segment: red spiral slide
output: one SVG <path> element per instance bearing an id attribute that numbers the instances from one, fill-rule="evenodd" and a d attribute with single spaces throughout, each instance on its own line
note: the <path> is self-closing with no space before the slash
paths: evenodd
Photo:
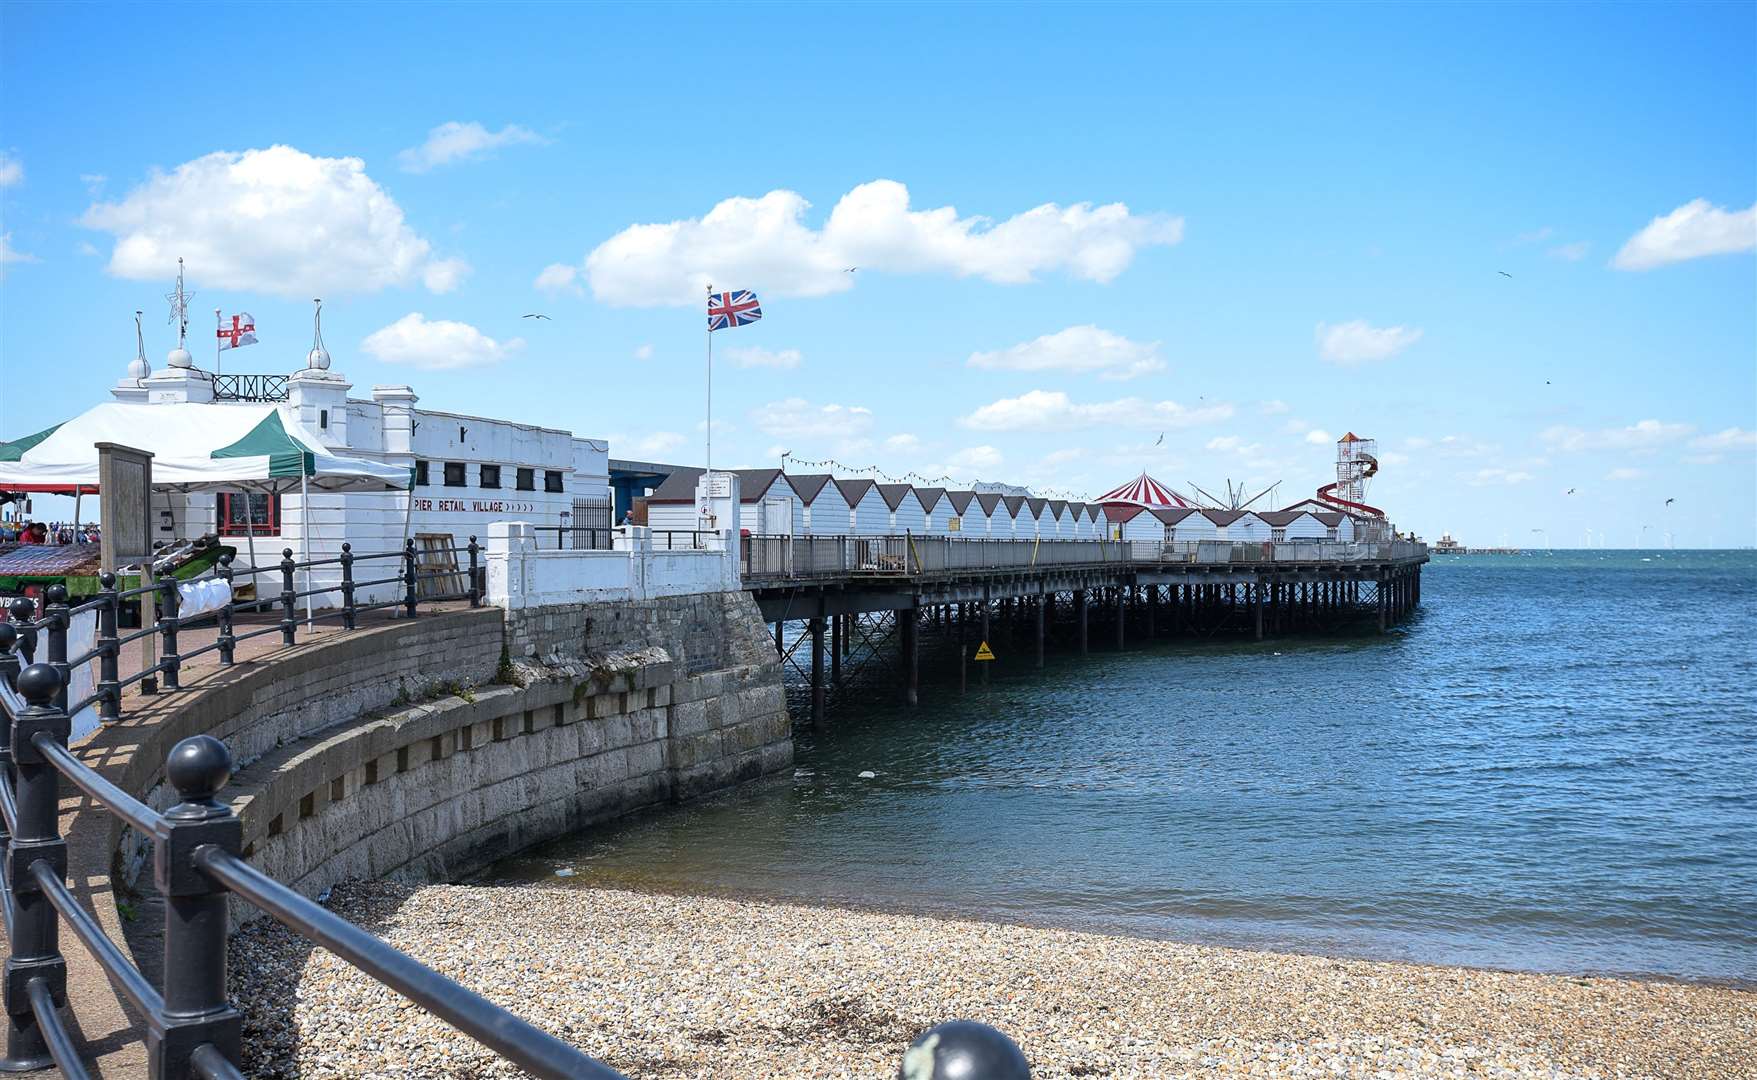
<path id="1" fill-rule="evenodd" d="M 1340 498 L 1332 493 L 1336 487 L 1340 486 L 1341 480 L 1320 487 L 1316 492 L 1316 497 L 1320 500 L 1356 512 L 1379 518 L 1385 518 L 1384 511 L 1376 507 Z M 1362 475 L 1363 479 L 1369 479 L 1376 475 L 1379 466 L 1376 458 L 1363 454 L 1358 457 L 1367 463 L 1367 468 Z"/>

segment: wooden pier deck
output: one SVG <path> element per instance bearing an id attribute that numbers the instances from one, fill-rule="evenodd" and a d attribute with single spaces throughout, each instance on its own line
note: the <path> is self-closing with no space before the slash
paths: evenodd
<path id="1" fill-rule="evenodd" d="M 774 629 L 777 651 L 810 679 L 813 723 L 822 724 L 829 696 L 857 642 L 871 650 L 876 626 L 892 641 L 902 697 L 911 705 L 919 701 L 920 631 L 927 625 L 955 635 L 964 659 L 999 621 L 1034 637 L 1036 665 L 1042 666 L 1048 638 L 1063 631 L 1082 653 L 1090 650 L 1094 612 L 1121 650 L 1132 636 L 1244 634 L 1255 638 L 1373 624 L 1382 632 L 1403 619 L 1420 604 L 1421 567 L 1429 560 L 1426 546 L 1414 541 L 1241 543 L 1205 541 L 1183 543 L 924 537 L 756 537 L 743 540 L 743 580 Z M 978 679 L 986 682 L 988 665 L 978 664 Z M 787 626 L 798 630 L 789 644 Z"/>

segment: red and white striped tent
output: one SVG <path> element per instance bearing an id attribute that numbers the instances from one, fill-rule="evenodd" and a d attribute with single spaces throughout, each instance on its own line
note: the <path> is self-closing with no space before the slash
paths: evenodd
<path id="1" fill-rule="evenodd" d="M 1188 508 L 1190 504 L 1159 482 L 1143 472 L 1137 478 L 1102 495 L 1095 501 L 1104 506 L 1118 505 L 1138 507 L 1147 509 L 1164 508 Z"/>

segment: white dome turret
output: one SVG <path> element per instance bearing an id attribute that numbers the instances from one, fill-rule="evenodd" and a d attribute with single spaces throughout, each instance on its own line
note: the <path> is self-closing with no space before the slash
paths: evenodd
<path id="1" fill-rule="evenodd" d="M 169 367 L 176 369 L 187 369 L 192 367 L 192 354 L 180 344 L 167 354 L 166 362 Z"/>
<path id="2" fill-rule="evenodd" d="M 307 366 L 309 370 L 324 371 L 329 369 L 331 362 L 330 355 L 324 345 L 321 335 L 321 299 L 314 299 L 314 341 L 307 357 Z"/>

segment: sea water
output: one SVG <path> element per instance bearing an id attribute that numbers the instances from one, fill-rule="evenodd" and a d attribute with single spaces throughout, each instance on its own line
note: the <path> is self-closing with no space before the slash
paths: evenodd
<path id="1" fill-rule="evenodd" d="M 1097 645 L 1087 658 L 1054 651 L 1042 672 L 1004 653 L 991 684 L 959 697 L 955 674 L 928 679 L 913 710 L 879 681 L 832 712 L 828 731 L 797 730 L 797 767 L 790 776 L 711 800 L 601 826 L 501 864 L 491 878 L 565 880 L 565 884 L 715 893 L 1033 923 L 1210 943 L 1530 970 L 1620 973 L 1757 983 L 1757 552 L 1589 552 L 1440 558 L 1424 569 L 1422 609 L 1394 631 L 1250 641 L 1161 640 L 1115 653 Z"/>

